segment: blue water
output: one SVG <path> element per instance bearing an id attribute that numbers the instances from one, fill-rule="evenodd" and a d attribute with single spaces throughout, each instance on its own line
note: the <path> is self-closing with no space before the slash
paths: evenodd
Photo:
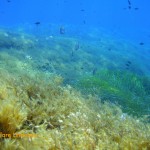
<path id="1" fill-rule="evenodd" d="M 118 43 L 118 48 L 115 50 L 121 51 L 121 55 L 128 55 L 133 56 L 133 59 L 137 61 L 139 65 L 145 70 L 146 74 L 149 74 L 150 70 L 149 62 L 150 58 L 150 21 L 149 17 L 150 11 L 150 2 L 147 0 L 121 0 L 82 0 L 83 1 L 77 0 L 32 0 L 0 0 L 0 28 L 7 28 L 10 30 L 14 30 L 28 32 L 32 33 L 37 36 L 41 36 L 45 37 L 50 36 L 58 36 L 76 38 L 83 41 L 87 41 L 85 40 L 96 42 L 100 41 L 115 40 L 119 42 L 126 43 L 127 46 L 120 47 Z M 59 30 L 62 25 L 65 29 L 65 34 L 60 36 Z M 41 23 L 38 26 L 34 23 L 39 22 Z M 124 47 L 127 49 L 127 54 L 124 48 Z M 97 43 L 97 46 L 101 43 Z M 109 46 L 110 44 L 106 44 Z"/>
<path id="2" fill-rule="evenodd" d="M 72 1 L 66 0 L 31 0 L 33 1 L 27 0 L 10 0 L 10 3 L 6 0 L 0 0 L 0 26 L 14 26 L 18 25 L 25 26 L 29 26 L 30 23 L 31 27 L 34 23 L 34 22 L 39 21 L 43 24 L 53 24 L 53 23 L 61 25 L 66 24 L 70 24 L 75 26 L 80 29 L 83 24 L 87 28 L 92 27 L 101 28 L 101 27 L 113 32 L 116 34 L 121 34 L 121 35 L 133 40 L 142 40 L 149 44 L 150 37 L 150 33 L 149 29 L 150 25 L 150 21 L 149 17 L 150 11 L 150 2 L 147 0 L 130 0 L 131 4 L 131 9 L 127 8 L 129 7 L 128 1 L 126 0 L 119 1 L 119 0 L 89 0 L 70 0 Z"/>

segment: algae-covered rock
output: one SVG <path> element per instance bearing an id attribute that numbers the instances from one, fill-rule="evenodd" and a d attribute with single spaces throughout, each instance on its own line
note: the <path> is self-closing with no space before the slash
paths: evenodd
<path id="1" fill-rule="evenodd" d="M 89 96 L 85 99 L 82 95 L 70 86 L 63 87 L 61 84 L 62 80 L 60 77 L 49 75 L 44 75 L 40 73 L 33 73 L 32 75 L 24 74 L 14 74 L 6 72 L 1 72 L 0 84 L 2 83 L 6 86 L 7 97 L 0 100 L 0 131 L 1 129 L 0 138 L 0 149 L 6 150 L 9 149 L 13 150 L 20 149 L 24 149 L 28 150 L 33 149 L 45 150 L 52 149 L 77 149 L 81 150 L 85 149 L 89 150 L 102 149 L 139 149 L 150 149 L 150 126 L 148 123 L 144 123 L 140 118 L 135 118 L 123 113 L 119 107 L 110 103 L 101 103 L 97 97 Z"/>
<path id="2" fill-rule="evenodd" d="M 97 96 L 88 95 L 91 94 L 86 92 L 86 96 L 82 94 L 71 86 L 63 84 L 63 81 L 70 80 L 75 83 L 74 78 L 82 74 L 79 67 L 83 67 L 82 72 L 87 70 L 93 67 L 92 61 L 88 63 L 87 58 L 92 57 L 88 53 L 84 60 L 81 60 L 82 56 L 77 56 L 79 62 L 72 60 L 71 64 L 68 58 L 68 53 L 73 44 L 72 40 L 59 38 L 52 41 L 53 47 L 56 52 L 48 51 L 42 51 L 39 56 L 37 52 L 41 51 L 41 47 L 34 48 L 30 54 L 30 47 L 24 47 L 25 41 L 27 37 L 20 39 L 21 36 L 9 32 L 4 34 L 4 31 L 0 31 L 0 38 L 2 38 L 0 57 L 0 149 L 3 150 L 72 150 L 99 150 L 108 149 L 121 150 L 119 149 L 136 150 L 138 149 L 143 150 L 150 149 L 150 125 L 146 119 L 150 117 L 148 115 L 144 117 L 134 117 L 122 112 L 121 108 L 112 102 L 112 95 L 114 95 L 120 99 L 130 97 L 132 97 L 131 92 L 136 92 L 138 97 L 149 93 L 148 79 L 139 80 L 137 76 L 131 75 L 129 79 L 124 78 L 120 78 L 120 74 L 110 74 L 106 73 L 101 75 L 102 79 L 98 78 L 99 76 L 93 76 L 89 78 L 84 78 L 81 83 L 88 92 L 91 90 L 98 92 L 103 92 L 103 97 L 111 98 L 109 102 L 103 101 Z M 68 79 L 67 79 L 55 73 L 62 72 L 64 74 L 68 73 Z M 130 86 L 131 87 L 122 88 L 122 83 Z M 25 51 L 17 51 L 23 48 L 23 46 Z M 66 54 L 64 58 L 59 57 L 64 54 Z M 123 92 L 127 89 L 128 95 Z M 69 40 L 72 45 L 67 45 Z M 57 40 L 60 40 L 57 47 Z M 81 54 L 86 54 L 83 50 Z M 29 57 L 31 53 L 35 54 Z M 129 84 L 131 78 L 132 84 Z M 41 66 L 40 70 L 37 66 Z M 46 71 L 42 71 L 43 67 Z M 103 80 L 107 78 L 107 82 Z M 138 93 L 141 89 L 142 93 Z M 70 65 L 72 68 L 69 70 Z M 57 67 L 58 71 L 55 72 Z"/>
<path id="3" fill-rule="evenodd" d="M 0 30 L 0 49 L 4 48 L 6 49 L 15 48 L 20 50 L 21 49 L 25 49 L 29 48 L 34 47 L 35 43 L 35 39 L 34 41 L 32 36 L 28 36 L 23 33 L 18 33 L 10 31 Z"/>

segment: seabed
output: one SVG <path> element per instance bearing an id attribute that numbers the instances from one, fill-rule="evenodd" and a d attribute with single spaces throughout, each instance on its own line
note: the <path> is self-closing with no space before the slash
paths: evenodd
<path id="1" fill-rule="evenodd" d="M 1 29 L 0 32 L 0 149 L 3 150 L 150 150 L 150 80 L 148 75 L 149 67 L 147 63 L 142 63 L 138 59 L 139 55 L 135 47 L 131 44 L 113 39 L 107 35 L 92 41 L 87 38 L 83 42 L 83 38 L 58 35 L 57 36 L 49 35 L 36 35 L 28 34 L 22 31 L 14 31 L 6 29 Z M 146 48 L 143 53 L 148 53 Z"/>

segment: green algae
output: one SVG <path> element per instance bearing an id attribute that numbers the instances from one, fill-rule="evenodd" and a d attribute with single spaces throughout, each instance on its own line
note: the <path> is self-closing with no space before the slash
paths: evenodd
<path id="1" fill-rule="evenodd" d="M 150 113 L 149 111 L 150 89 L 149 91 L 150 80 L 148 77 L 144 76 L 140 76 L 130 72 L 126 71 L 117 71 L 104 70 L 102 71 L 98 71 L 96 75 L 90 76 L 86 76 L 82 78 L 81 79 L 77 85 L 83 92 L 99 95 L 100 97 L 103 101 L 108 100 L 114 103 L 117 103 L 122 106 L 123 111 L 130 114 L 137 115 L 137 116 L 146 115 Z"/>
<path id="2" fill-rule="evenodd" d="M 19 149 L 34 150 L 59 150 L 57 149 L 68 150 L 72 149 L 79 150 L 87 149 L 85 150 L 117 149 L 125 149 L 129 150 L 131 149 L 135 150 L 140 149 L 144 150 L 150 148 L 150 126 L 144 118 L 138 118 L 123 113 L 120 107 L 110 102 L 103 102 L 97 97 L 89 95 L 91 88 L 96 95 L 95 89 L 98 93 L 101 85 L 106 91 L 104 96 L 105 100 L 106 94 L 109 91 L 112 95 L 116 94 L 119 98 L 124 96 L 125 94 L 120 92 L 120 83 L 115 83 L 120 80 L 113 79 L 109 79 L 110 75 L 106 72 L 103 76 L 103 82 L 98 81 L 97 77 L 92 81 L 92 77 L 89 85 L 84 75 L 84 79 L 87 82 L 82 82 L 84 86 L 87 90 L 90 89 L 86 98 L 78 91 L 73 88 L 69 85 L 62 85 L 64 79 L 59 75 L 50 72 L 44 72 L 35 68 L 40 64 L 35 64 L 34 60 L 25 60 L 20 59 L 20 54 L 26 56 L 26 52 L 21 50 L 19 52 L 14 46 L 13 50 L 15 55 L 5 52 L 0 52 L 0 60 L 1 58 L 0 68 L 0 132 L 7 134 L 11 134 L 15 133 L 20 134 L 33 134 L 38 136 L 32 137 L 17 137 L 19 138 L 0 137 L 0 149 L 5 150 L 14 150 Z M 136 92 L 141 95 L 138 91 L 141 89 L 141 80 L 133 78 L 133 84 L 136 84 Z M 148 93 L 149 89 L 148 79 L 144 77 L 143 86 Z M 59 62 L 63 67 L 64 66 L 62 70 L 68 68 L 69 64 L 63 64 L 63 59 L 58 57 Z M 116 84 L 110 88 L 109 83 Z M 45 62 L 44 58 L 42 59 L 43 54 L 39 59 Z M 107 78 L 108 82 L 107 83 L 104 79 Z M 58 52 L 61 48 L 57 48 Z M 85 58 L 85 64 L 87 61 L 85 56 Z M 116 76 L 120 76 L 119 72 Z M 93 88 L 94 83 L 96 88 Z M 48 52 L 47 55 L 52 53 Z M 111 102 L 111 96 L 109 96 Z M 73 62 L 71 65 L 74 66 Z M 54 56 L 59 53 L 54 54 Z"/>

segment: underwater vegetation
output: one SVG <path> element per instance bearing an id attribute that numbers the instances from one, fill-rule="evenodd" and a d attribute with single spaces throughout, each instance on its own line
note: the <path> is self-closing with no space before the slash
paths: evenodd
<path id="1" fill-rule="evenodd" d="M 70 86 L 62 86 L 63 79 L 59 76 L 49 75 L 44 75 L 33 71 L 32 75 L 26 74 L 14 74 L 1 70 L 0 73 L 0 91 L 4 91 L 0 93 L 0 150 L 9 150 L 24 149 L 28 150 L 32 149 L 41 150 L 74 149 L 81 150 L 85 149 L 90 150 L 112 149 L 121 149 L 134 150 L 141 149 L 145 150 L 150 148 L 150 126 L 148 123 L 144 123 L 141 119 L 129 116 L 123 113 L 119 107 L 113 104 L 107 102 L 101 103 L 98 97 L 89 96 L 85 99 L 82 95 Z"/>
<path id="2" fill-rule="evenodd" d="M 122 106 L 123 112 L 131 114 L 138 116 L 145 115 L 149 115 L 150 113 L 150 85 L 150 79 L 149 77 L 137 75 L 134 73 L 126 71 L 110 70 L 102 70 L 100 71 L 99 71 L 95 74 L 91 76 L 87 75 L 82 77 L 77 85 L 79 89 L 80 89 L 85 93 L 89 93 L 99 95 L 102 101 L 106 101 L 107 100 L 114 103 L 118 104 Z"/>
<path id="3" fill-rule="evenodd" d="M 73 150 L 94 150 L 111 149 L 118 150 L 122 149 L 131 150 L 146 150 L 150 149 L 150 127 L 148 115 L 139 117 L 123 113 L 128 111 L 114 103 L 114 101 L 118 101 L 111 95 L 113 95 L 121 100 L 126 100 L 126 98 L 133 98 L 132 91 L 135 95 L 135 101 L 138 97 L 141 104 L 141 109 L 145 108 L 146 113 L 149 102 L 148 96 L 150 92 L 149 79 L 144 77 L 142 78 L 131 73 L 124 73 L 124 76 L 119 72 L 104 71 L 100 72 L 96 71 L 92 76 L 83 76 L 79 81 L 77 89 L 74 88 L 69 85 L 63 83 L 70 79 L 76 83 L 75 77 L 81 76 L 85 72 L 93 68 L 92 61 L 88 62 L 87 58 L 91 58 L 91 55 L 84 52 L 77 42 L 77 50 L 73 49 L 74 54 L 73 59 L 71 55 L 72 49 L 71 43 L 76 46 L 76 40 L 67 38 L 62 39 L 56 38 L 50 41 L 47 41 L 43 44 L 50 43 L 51 47 L 48 45 L 44 45 L 39 42 L 38 44 L 29 36 L 24 36 L 24 40 L 20 41 L 21 35 L 8 35 L 11 41 L 13 37 L 16 37 L 16 44 L 8 46 L 3 31 L 0 38 L 2 42 L 0 54 L 0 150 Z M 57 74 L 63 71 L 69 74 L 68 79 Z M 122 101 L 125 106 L 130 105 L 130 102 Z M 23 44 L 28 39 L 30 39 L 31 43 Z M 86 98 L 80 91 L 84 92 L 87 91 Z M 143 96 L 148 98 L 143 99 L 144 103 L 141 101 Z M 14 46 L 21 42 L 20 46 Z M 147 114 L 141 111 L 140 114 Z M 87 57 L 82 58 L 82 54 Z M 80 55 L 78 55 L 78 51 L 80 51 Z M 125 94 L 125 89 L 128 94 Z M 127 74 L 128 80 L 125 76 Z M 147 105 L 144 106 L 145 101 Z M 139 110 L 139 104 L 137 105 Z"/>
<path id="4" fill-rule="evenodd" d="M 18 50 L 19 49 L 26 49 L 33 48 L 35 43 L 34 38 L 33 40 L 33 36 L 32 39 L 30 35 L 29 37 L 27 34 L 20 33 L 9 31 L 4 30 L 0 30 L 0 49 L 9 49 L 14 48 Z"/>

